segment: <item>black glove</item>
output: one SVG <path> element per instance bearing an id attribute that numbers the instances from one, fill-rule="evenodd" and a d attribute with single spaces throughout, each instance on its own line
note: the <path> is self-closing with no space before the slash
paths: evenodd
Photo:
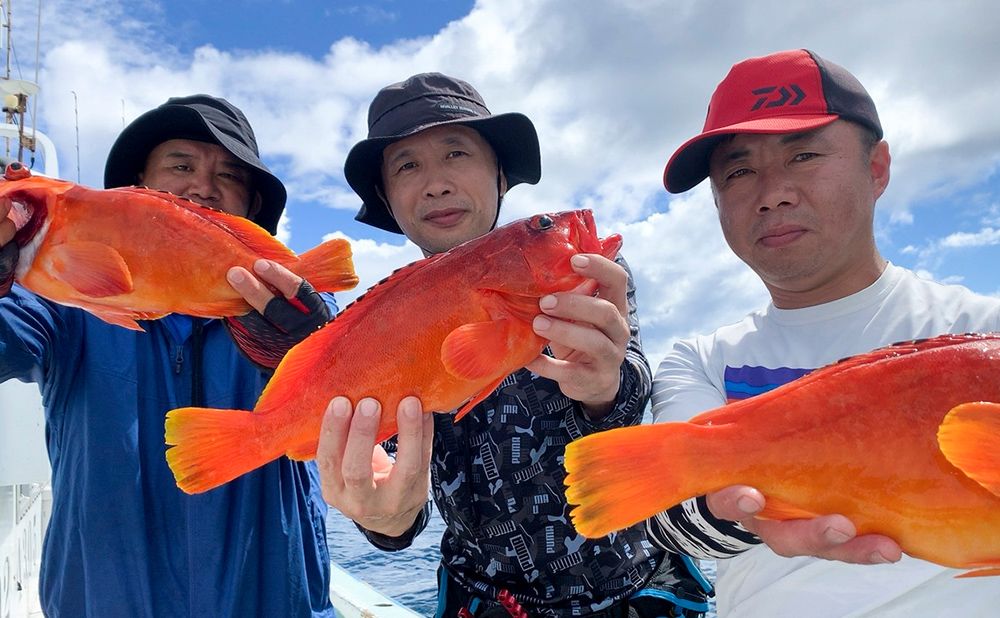
<path id="1" fill-rule="evenodd" d="M 322 298 L 307 281 L 303 281 L 293 299 L 287 299 L 280 294 L 267 303 L 263 316 L 256 309 L 244 315 L 226 317 L 224 322 L 237 346 L 246 357 L 259 366 L 272 369 L 276 367 L 287 352 L 313 332 L 328 322 L 332 316 L 329 308 Z"/>
<path id="2" fill-rule="evenodd" d="M 0 297 L 5 296 L 10 290 L 14 280 L 14 276 L 20 250 L 19 246 L 14 242 L 9 242 L 0 249 Z"/>

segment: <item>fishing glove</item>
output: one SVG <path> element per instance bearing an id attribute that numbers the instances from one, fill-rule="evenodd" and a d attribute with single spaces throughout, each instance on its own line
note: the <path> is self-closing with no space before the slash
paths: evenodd
<path id="1" fill-rule="evenodd" d="M 256 365 L 273 370 L 289 350 L 331 319 L 332 313 L 322 296 L 304 279 L 293 299 L 287 299 L 280 295 L 269 301 L 265 308 L 263 315 L 254 309 L 245 315 L 225 317 L 225 323 L 234 341 L 243 354 Z"/>
<path id="2" fill-rule="evenodd" d="M 10 290 L 14 280 L 15 268 L 17 264 L 20 248 L 15 242 L 9 242 L 0 249 L 0 297 L 5 296 Z"/>

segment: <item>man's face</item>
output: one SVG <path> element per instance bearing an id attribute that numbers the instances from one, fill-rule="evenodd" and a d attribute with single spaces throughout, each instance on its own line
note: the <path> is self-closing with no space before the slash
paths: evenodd
<path id="1" fill-rule="evenodd" d="M 407 237 L 426 252 L 440 253 L 488 232 L 496 219 L 499 194 L 497 184 L 498 170 L 496 157 L 491 147 L 476 130 L 460 125 L 439 125 L 388 145 L 383 152 L 382 176 L 385 195 L 394 218 Z"/>
<path id="2" fill-rule="evenodd" d="M 710 161 L 710 177 L 723 232 L 731 249 L 761 277 L 779 307 L 805 306 L 827 301 L 858 290 L 858 280 L 870 276 L 873 264 L 880 264 L 873 233 L 874 202 L 882 194 L 889 179 L 889 149 L 883 141 L 870 150 L 863 145 L 861 128 L 840 119 L 820 129 L 794 134 L 739 134 L 715 148 Z M 783 298 L 795 299 L 783 305 L 776 301 Z"/>
<path id="3" fill-rule="evenodd" d="M 139 182 L 152 189 L 166 191 L 186 198 L 208 207 L 242 217 L 252 217 L 259 208 L 258 198 L 251 196 L 252 174 L 245 164 L 219 145 L 187 139 L 170 139 L 156 146 L 147 157 L 145 168 L 139 176 Z"/>

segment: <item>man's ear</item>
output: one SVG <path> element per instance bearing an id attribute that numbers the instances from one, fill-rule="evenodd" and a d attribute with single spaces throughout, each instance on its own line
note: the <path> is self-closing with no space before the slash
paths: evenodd
<path id="1" fill-rule="evenodd" d="M 395 217 L 390 204 L 388 200 L 384 194 L 381 184 L 375 184 L 375 191 L 377 195 L 385 205 L 387 211 L 391 218 L 395 221 Z"/>
<path id="2" fill-rule="evenodd" d="M 259 192 L 255 192 L 248 209 L 247 219 L 253 220 L 260 211 L 262 207 L 262 198 Z"/>
<path id="3" fill-rule="evenodd" d="M 505 174 L 502 168 L 498 162 L 498 198 L 502 198 L 506 193 L 508 189 L 508 182 Z"/>
<path id="4" fill-rule="evenodd" d="M 878 199 L 884 192 L 890 180 L 890 170 L 891 158 L 888 145 L 886 141 L 881 141 L 872 148 L 870 159 L 870 171 L 873 184 L 874 194 L 875 199 Z"/>

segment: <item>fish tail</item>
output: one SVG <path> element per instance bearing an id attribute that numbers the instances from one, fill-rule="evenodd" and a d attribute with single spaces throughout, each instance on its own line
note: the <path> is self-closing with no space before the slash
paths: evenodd
<path id="1" fill-rule="evenodd" d="M 568 444 L 565 452 L 566 484 L 566 497 L 569 503 L 577 505 L 571 514 L 575 529 L 585 537 L 596 538 L 640 522 L 688 498 L 700 495 L 706 490 L 704 477 L 697 470 L 697 462 L 712 455 L 699 451 L 697 437 L 714 428 L 681 423 L 666 423 L 616 429 L 589 435 Z"/>
<path id="2" fill-rule="evenodd" d="M 201 493 L 219 486 L 276 458 L 281 452 L 271 455 L 264 452 L 259 441 L 255 439 L 257 421 L 261 417 L 248 411 L 187 407 L 172 410 L 166 414 L 165 429 L 165 442 L 173 447 L 166 450 L 166 459 L 179 488 L 189 494 Z"/>
<path id="3" fill-rule="evenodd" d="M 301 254 L 298 262 L 290 266 L 291 270 L 309 282 L 318 292 L 333 292 L 351 289 L 356 286 L 359 280 L 354 268 L 350 243 L 346 239 L 334 238 L 323 243 Z"/>

